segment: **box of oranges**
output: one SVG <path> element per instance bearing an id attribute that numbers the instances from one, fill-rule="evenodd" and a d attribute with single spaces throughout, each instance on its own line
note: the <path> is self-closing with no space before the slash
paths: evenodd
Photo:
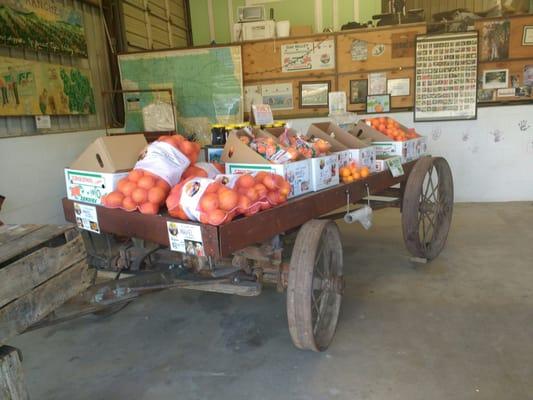
<path id="1" fill-rule="evenodd" d="M 376 156 L 390 157 L 399 156 L 402 158 L 402 162 L 412 161 L 424 154 L 427 149 L 426 139 L 416 133 L 414 129 L 408 128 L 391 118 L 385 117 L 378 117 L 359 121 L 359 122 L 351 131 L 358 139 L 370 139 L 376 150 Z"/>

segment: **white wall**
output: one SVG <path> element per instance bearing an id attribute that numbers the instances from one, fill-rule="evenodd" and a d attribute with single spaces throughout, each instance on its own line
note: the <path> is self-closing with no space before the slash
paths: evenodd
<path id="1" fill-rule="evenodd" d="M 445 157 L 451 166 L 454 177 L 455 199 L 459 202 L 526 201 L 533 201 L 533 105 L 518 106 L 478 108 L 478 120 L 472 121 L 413 123 L 413 113 L 393 113 L 387 115 L 410 127 L 414 126 L 419 133 L 429 137 L 429 150 L 431 154 Z M 323 119 L 302 119 L 290 121 L 296 129 L 306 130 L 309 123 Z M 523 131 L 519 126 L 520 121 L 527 121 L 528 129 Z"/>
<path id="2" fill-rule="evenodd" d="M 40 136 L 21 137 L 8 139 L 0 139 L 0 193 L 6 197 L 0 216 L 1 220 L 5 223 L 49 223 L 54 224 L 65 223 L 60 199 L 66 195 L 63 168 L 71 163 L 83 150 L 90 143 L 97 137 L 105 134 L 104 130 L 96 130 L 61 134 L 51 134 Z"/>

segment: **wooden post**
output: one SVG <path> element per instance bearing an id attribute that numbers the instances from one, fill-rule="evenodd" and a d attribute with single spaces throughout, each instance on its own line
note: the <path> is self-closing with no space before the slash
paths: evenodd
<path id="1" fill-rule="evenodd" d="M 0 399 L 5 400 L 29 400 L 29 395 L 26 388 L 22 366 L 21 362 L 21 358 L 17 349 L 9 346 L 2 346 L 0 349 Z"/>

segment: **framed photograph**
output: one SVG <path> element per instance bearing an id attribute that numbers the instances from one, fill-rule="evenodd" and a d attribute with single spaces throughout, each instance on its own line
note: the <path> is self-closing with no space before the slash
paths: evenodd
<path id="1" fill-rule="evenodd" d="M 328 99 L 331 83 L 330 81 L 314 81 L 312 82 L 300 82 L 300 108 L 305 108 L 328 107 L 329 103 Z"/>
<path id="2" fill-rule="evenodd" d="M 362 104 L 366 103 L 366 99 L 368 94 L 368 79 L 361 79 L 359 80 L 350 80 L 350 104 Z"/>
<path id="3" fill-rule="evenodd" d="M 378 95 L 368 95 L 366 103 L 366 110 L 367 114 L 383 113 L 387 113 L 391 111 L 391 98 L 390 94 L 382 94 Z"/>
<path id="4" fill-rule="evenodd" d="M 494 70 L 487 70 L 483 72 L 483 78 L 482 83 L 483 89 L 494 89 L 507 88 L 509 85 L 509 69 L 496 69 Z"/>
<path id="5" fill-rule="evenodd" d="M 415 99 L 414 116 L 414 122 L 464 120 L 473 120 L 477 118 L 478 76 L 477 64 L 478 60 L 478 47 L 479 37 L 478 32 L 463 32 L 459 33 L 449 33 L 434 35 L 418 35 L 416 39 L 414 94 Z M 487 32 L 504 32 L 506 26 L 486 26 L 486 39 L 493 37 Z M 498 58 L 504 52 L 501 46 L 496 46 Z"/>
<path id="6" fill-rule="evenodd" d="M 533 46 L 533 25 L 525 25 L 523 29 L 523 34 L 522 45 L 525 46 Z"/>
<path id="7" fill-rule="evenodd" d="M 410 96 L 410 78 L 399 78 L 397 79 L 389 79 L 387 82 L 387 91 L 392 97 L 401 96 Z"/>

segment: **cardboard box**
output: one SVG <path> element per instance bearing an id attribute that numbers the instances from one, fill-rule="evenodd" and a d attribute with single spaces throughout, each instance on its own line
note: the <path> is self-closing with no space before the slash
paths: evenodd
<path id="1" fill-rule="evenodd" d="M 311 189 L 314 191 L 318 191 L 339 184 L 339 170 L 338 155 L 334 153 L 335 154 L 309 159 L 311 166 Z"/>
<path id="2" fill-rule="evenodd" d="M 252 173 L 262 171 L 274 173 L 283 177 L 291 184 L 291 191 L 288 198 L 296 197 L 312 191 L 311 184 L 311 168 L 310 161 L 306 159 L 285 164 L 275 164 L 269 163 L 259 164 L 237 163 L 225 163 L 225 170 L 226 174 L 235 174 L 248 172 Z"/>
<path id="3" fill-rule="evenodd" d="M 144 134 L 132 135 L 108 136 L 96 139 L 64 172 L 66 185 L 67 197 L 71 200 L 99 205 L 101 201 L 101 197 L 115 190 L 118 181 L 128 175 L 129 170 L 133 168 L 140 154 L 147 144 Z"/>
<path id="4" fill-rule="evenodd" d="M 402 158 L 402 162 L 406 162 L 418 159 L 420 151 L 417 151 L 417 144 L 420 144 L 420 138 L 411 139 L 401 142 L 392 140 L 387 136 L 367 125 L 364 121 L 360 121 L 353 129 L 351 132 L 358 138 L 363 139 L 372 139 L 372 144 L 376 150 L 376 156 L 387 156 L 385 157 L 399 156 Z M 401 129 L 407 130 L 409 129 L 400 124 Z"/>
<path id="5" fill-rule="evenodd" d="M 231 174 L 235 173 L 264 171 L 278 174 L 282 176 L 291 183 L 291 192 L 288 197 L 290 198 L 302 195 L 312 191 L 311 172 L 311 168 L 310 161 L 305 159 L 284 164 L 275 164 L 266 159 L 241 141 L 239 137 L 243 132 L 236 131 L 229 134 L 222 155 L 221 159 L 225 164 L 226 173 Z M 269 133 L 258 129 L 253 129 L 254 135 L 259 136 L 270 135 Z"/>
<path id="6" fill-rule="evenodd" d="M 309 134 L 318 135 L 327 135 L 324 138 L 329 141 L 334 141 L 340 144 L 336 148 L 343 146 L 348 150 L 337 150 L 336 149 L 339 161 L 339 167 L 345 166 L 350 163 L 354 162 L 359 165 L 368 167 L 371 171 L 375 170 L 376 149 L 367 142 L 358 139 L 334 123 L 326 122 L 320 123 L 311 124 L 308 131 Z"/>
<path id="7" fill-rule="evenodd" d="M 308 36 L 313 34 L 312 27 L 309 25 L 303 25 L 299 26 L 291 26 L 290 31 L 290 35 L 291 37 L 298 36 Z"/>

